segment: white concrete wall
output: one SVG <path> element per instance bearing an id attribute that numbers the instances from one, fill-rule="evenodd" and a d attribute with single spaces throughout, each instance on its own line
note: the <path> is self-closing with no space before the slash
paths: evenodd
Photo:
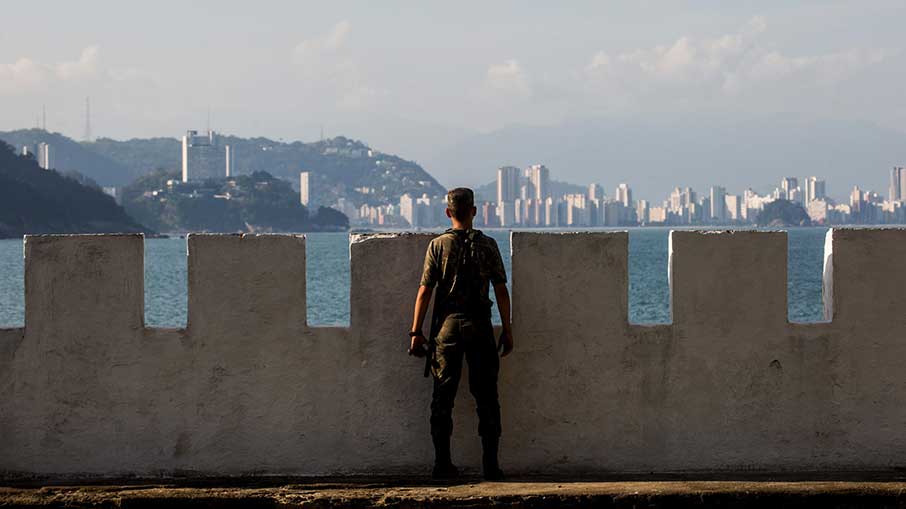
<path id="1" fill-rule="evenodd" d="M 351 246 L 351 324 L 349 328 L 309 327 L 306 323 L 305 250 L 303 237 L 193 235 L 189 237 L 189 316 L 186 330 L 143 327 L 143 249 L 141 236 L 40 236 L 26 238 L 26 328 L 0 331 L 0 477 L 27 474 L 304 474 L 424 472 L 432 461 L 427 419 L 431 382 L 422 377 L 422 361 L 406 356 L 411 308 L 429 235 L 356 235 Z M 516 472 L 882 469 L 902 466 L 906 452 L 906 312 L 906 230 L 834 230 L 828 235 L 825 292 L 832 322 L 794 325 L 787 322 L 787 240 L 783 232 L 672 232 L 670 263 L 673 324 L 648 326 L 628 324 L 627 233 L 513 233 L 513 280 L 516 351 L 502 362 L 503 464 Z M 464 382 L 457 406 L 455 453 L 459 465 L 478 467 L 475 408 Z"/>

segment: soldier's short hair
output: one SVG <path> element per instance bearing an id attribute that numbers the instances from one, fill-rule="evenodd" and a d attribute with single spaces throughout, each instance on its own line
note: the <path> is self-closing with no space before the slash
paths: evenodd
<path id="1" fill-rule="evenodd" d="M 472 190 L 468 188 L 461 187 L 455 188 L 449 191 L 446 198 L 447 206 L 453 217 L 460 221 L 468 219 L 474 204 L 474 194 Z"/>

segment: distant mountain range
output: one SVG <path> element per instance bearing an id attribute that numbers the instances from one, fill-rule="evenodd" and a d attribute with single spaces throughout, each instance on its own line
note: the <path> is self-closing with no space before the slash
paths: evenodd
<path id="1" fill-rule="evenodd" d="M 87 181 L 63 175 L 55 171 L 42 169 L 32 157 L 16 154 L 13 147 L 0 141 L 0 238 L 16 238 L 25 234 L 66 233 L 134 233 L 148 230 L 130 218 L 114 199 Z"/>
<path id="2" fill-rule="evenodd" d="M 817 176 L 826 178 L 828 194 L 839 199 L 845 199 L 854 184 L 886 194 L 890 167 L 906 165 L 906 134 L 866 122 L 802 117 L 794 114 L 757 117 L 720 118 L 703 114 L 693 114 L 658 122 L 644 118 L 604 118 L 573 120 L 550 126 L 510 126 L 488 133 L 474 135 L 425 159 L 424 164 L 443 182 L 462 185 L 493 180 L 497 167 L 505 165 L 523 166 L 538 163 L 548 166 L 554 179 L 579 183 L 600 183 L 609 194 L 621 181 L 630 184 L 636 197 L 659 203 L 676 186 L 691 186 L 704 193 L 713 185 L 725 186 L 730 193 L 740 193 L 749 186 L 760 192 L 770 192 L 784 176 Z"/>
<path id="3" fill-rule="evenodd" d="M 266 138 L 243 138 L 220 135 L 218 143 L 231 145 L 234 151 L 237 174 L 250 174 L 256 171 L 265 171 L 298 187 L 299 173 L 307 170 L 313 174 L 314 192 L 322 203 L 331 204 L 338 198 L 345 198 L 356 206 L 363 204 L 397 203 L 403 193 L 438 195 L 446 191 L 435 178 L 416 163 L 371 148 L 357 141 L 339 137 L 312 143 L 274 141 Z M 53 166 L 62 171 L 76 171 L 92 179 L 102 186 L 123 186 L 154 170 L 181 171 L 181 142 L 174 138 L 135 139 L 122 141 L 105 138 L 92 142 L 77 142 L 57 133 L 52 133 L 39 129 L 0 132 L 0 139 L 18 148 L 44 142 L 53 146 Z"/>

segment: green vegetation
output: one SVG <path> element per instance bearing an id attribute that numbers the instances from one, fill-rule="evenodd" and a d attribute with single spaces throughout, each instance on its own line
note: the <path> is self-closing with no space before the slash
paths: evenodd
<path id="1" fill-rule="evenodd" d="M 213 179 L 199 183 L 182 183 L 178 172 L 158 170 L 141 177 L 123 189 L 123 204 L 130 215 L 160 231 L 173 232 L 195 231 L 218 232 L 274 232 L 335 231 L 348 229 L 348 218 L 340 212 L 322 207 L 313 216 L 299 201 L 299 197 L 289 183 L 262 171 L 226 179 Z"/>
<path id="2" fill-rule="evenodd" d="M 765 205 L 764 209 L 758 214 L 756 222 L 759 226 L 811 226 L 811 221 L 805 209 L 800 205 L 787 200 L 778 199 Z"/>
<path id="3" fill-rule="evenodd" d="M 109 196 L 96 187 L 82 185 L 80 178 L 86 183 L 92 183 L 80 175 L 65 176 L 53 170 L 42 170 L 33 158 L 15 154 L 13 146 L 0 142 L 0 238 L 20 237 L 25 234 L 74 233 L 132 233 L 144 231 L 144 227 L 137 223 Z"/>

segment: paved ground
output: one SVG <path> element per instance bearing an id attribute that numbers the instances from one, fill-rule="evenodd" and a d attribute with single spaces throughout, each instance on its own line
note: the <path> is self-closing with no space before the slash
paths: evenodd
<path id="1" fill-rule="evenodd" d="M 277 478 L 87 481 L 77 483 L 22 480 L 0 484 L 0 507 L 102 507 L 147 508 L 206 507 L 279 508 L 285 507 L 390 508 L 434 507 L 439 508 L 507 507 L 528 508 L 593 507 L 815 507 L 906 507 L 906 477 L 892 474 L 868 474 L 775 476 L 759 475 L 733 476 L 724 474 L 697 478 L 669 476 L 641 480 L 628 477 L 605 480 L 571 481 L 538 478 L 495 483 L 469 482 L 442 484 L 422 479 L 376 478 L 315 479 Z"/>

